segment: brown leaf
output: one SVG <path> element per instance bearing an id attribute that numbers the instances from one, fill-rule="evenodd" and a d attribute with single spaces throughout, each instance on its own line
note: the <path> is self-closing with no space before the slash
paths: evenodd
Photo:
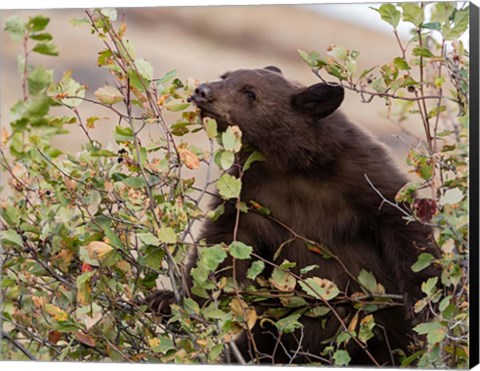
<path id="1" fill-rule="evenodd" d="M 52 259 L 52 263 L 53 263 L 63 272 L 67 272 L 70 265 L 74 257 L 74 256 L 73 252 L 67 249 L 63 249 L 55 255 Z"/>
<path id="2" fill-rule="evenodd" d="M 50 331 L 48 334 L 48 339 L 51 343 L 56 344 L 61 338 L 62 334 L 60 332 L 56 331 Z"/>
<path id="3" fill-rule="evenodd" d="M 238 298 L 234 298 L 230 303 L 230 307 L 233 313 L 237 316 L 244 320 L 249 330 L 255 325 L 257 319 L 257 315 L 255 309 L 247 306 L 247 304 Z"/>
<path id="4" fill-rule="evenodd" d="M 96 343 L 94 339 L 91 336 L 79 331 L 75 335 L 75 339 L 84 344 L 85 345 L 92 347 L 95 347 Z"/>

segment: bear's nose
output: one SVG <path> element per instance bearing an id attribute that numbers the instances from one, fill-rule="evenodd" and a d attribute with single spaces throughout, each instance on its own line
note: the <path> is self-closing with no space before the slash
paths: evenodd
<path id="1" fill-rule="evenodd" d="M 200 84 L 195 90 L 194 95 L 189 99 L 192 101 L 200 102 L 201 101 L 211 101 L 213 96 L 211 87 L 210 87 L 206 84 Z"/>

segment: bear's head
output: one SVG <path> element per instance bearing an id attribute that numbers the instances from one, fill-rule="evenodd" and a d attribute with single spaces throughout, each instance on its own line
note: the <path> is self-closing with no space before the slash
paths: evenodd
<path id="1" fill-rule="evenodd" d="M 244 142 L 267 154 L 271 145 L 283 147 L 293 155 L 304 147 L 309 146 L 309 153 L 312 149 L 315 126 L 321 125 L 321 121 L 332 114 L 342 103 L 344 96 L 344 89 L 340 86 L 320 83 L 307 87 L 303 87 L 285 78 L 279 68 L 273 66 L 269 66 L 262 69 L 242 69 L 225 73 L 219 81 L 200 84 L 189 100 L 198 106 L 203 117 L 210 117 L 216 119 L 220 131 L 225 130 L 230 124 L 239 126 L 243 134 Z M 303 158 L 305 154 L 299 153 Z"/>

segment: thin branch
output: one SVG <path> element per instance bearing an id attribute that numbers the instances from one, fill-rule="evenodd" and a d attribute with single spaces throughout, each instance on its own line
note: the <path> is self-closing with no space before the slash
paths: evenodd
<path id="1" fill-rule="evenodd" d="M 386 97 L 400 100 L 409 101 L 418 101 L 434 99 L 437 100 L 441 98 L 442 99 L 448 100 L 452 101 L 456 103 L 460 103 L 459 101 L 453 98 L 445 96 L 439 96 L 433 95 L 425 96 L 417 97 L 419 96 L 413 97 L 407 97 L 385 92 L 376 92 L 359 89 L 355 86 L 345 84 L 340 82 L 340 83 L 334 82 L 336 83 L 332 83 L 336 85 L 340 85 L 344 88 L 356 92 L 356 93 L 369 95 L 372 99 L 366 101 L 366 103 L 370 102 L 374 97 L 379 97 L 384 98 Z M 318 69 L 312 69 L 313 73 L 324 82 L 328 84 L 333 84 L 326 80 L 320 73 Z"/>
<path id="2" fill-rule="evenodd" d="M 0 339 L 4 338 L 11 343 L 18 349 L 26 356 L 31 360 L 36 361 L 37 361 L 37 358 L 29 351 L 19 342 L 11 337 L 8 333 L 3 330 L 1 330 L 1 334 Z"/>

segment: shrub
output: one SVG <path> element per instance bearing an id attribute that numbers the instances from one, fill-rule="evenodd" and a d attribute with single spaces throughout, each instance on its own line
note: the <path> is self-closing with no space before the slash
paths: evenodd
<path id="1" fill-rule="evenodd" d="M 2 128 L 1 166 L 8 175 L 11 196 L 1 201 L 2 281 L 2 348 L 6 359 L 205 363 L 243 361 L 233 341 L 237 334 L 250 331 L 257 321 L 272 323 L 278 336 L 302 329 L 301 315 L 321 318 L 334 309 L 332 305 L 336 300 L 350 300 L 330 281 L 317 277 L 306 279 L 289 271 L 296 262 L 273 263 L 262 258 L 241 242 L 208 246 L 194 238 L 192 229 L 203 217 L 217 218 L 223 209 L 205 210 L 202 203 L 214 185 L 225 202 L 235 198 L 239 214 L 253 209 L 269 218 L 269 210 L 256 203 L 245 204 L 240 198 L 242 180 L 226 173 L 241 148 L 241 132 L 234 126 L 220 134 L 213 119 L 201 120 L 187 101 L 195 87 L 195 81 L 181 81 L 173 70 L 158 79 L 150 62 L 135 56 L 132 43 L 125 38 L 126 26 L 113 9 L 86 11 L 86 18 L 71 21 L 76 25 L 85 25 L 105 45 L 98 55 L 98 65 L 109 72 L 113 82 L 93 92 L 73 79 L 67 70 L 60 81 L 53 81 L 53 70 L 29 64 L 30 53 L 57 56 L 57 48 L 46 29 L 50 19 L 39 15 L 25 21 L 15 16 L 7 20 L 6 30 L 26 51 L 18 60 L 23 96 L 11 109 L 11 133 Z M 419 271 L 434 263 L 443 266 L 441 280 L 430 279 L 421 286 L 425 297 L 415 305 L 418 312 L 428 306 L 432 319 L 417 326 L 416 352 L 403 356 L 402 366 L 413 364 L 423 367 L 468 367 L 468 54 L 459 38 L 468 28 L 468 6 L 457 8 L 454 3 L 423 4 L 407 3 L 399 5 L 383 4 L 376 11 L 392 28 L 400 53 L 392 62 L 360 72 L 356 68 L 360 52 L 333 44 L 325 56 L 317 52 L 299 52 L 320 79 L 334 78 L 336 82 L 358 93 L 362 100 L 385 99 L 391 119 L 403 126 L 411 117 L 420 122 L 425 132 L 421 145 L 410 145 L 407 163 L 419 179 L 406 185 L 397 195 L 396 203 L 408 202 L 412 208 L 404 211 L 406 220 L 417 220 L 437 228 L 436 240 L 443 252 L 441 260 L 423 253 L 411 269 Z M 395 305 L 403 298 L 383 293 L 374 276 L 363 270 L 358 278 L 365 290 L 356 297 L 354 305 L 362 314 L 345 323 L 315 362 L 347 366 L 351 358 L 343 345 L 352 340 L 365 349 L 376 323 L 370 313 L 380 300 L 382 306 Z M 149 313 L 143 299 L 161 282 L 174 289 L 176 303 L 168 323 Z M 210 279 L 229 254 L 235 259 L 251 259 L 249 278 L 258 282 L 258 287 L 239 288 L 233 278 Z M 100 105 L 110 110 L 115 144 L 103 145 L 90 135 L 105 117 L 82 117 L 81 106 L 89 104 Z M 199 260 L 193 272 L 193 293 L 211 298 L 202 308 L 189 297 L 181 265 L 192 245 L 199 249 Z M 52 138 L 65 133 L 70 125 L 78 125 L 85 136 L 80 153 L 63 153 L 52 145 Z M 309 249 L 330 258 L 342 260 L 322 245 L 298 235 Z M 412 24 L 412 38 L 406 43 L 401 41 L 396 29 L 401 21 Z M 200 148 L 189 142 L 189 132 L 207 137 L 209 148 Z M 253 306 L 269 298 L 279 304 L 258 315 Z M 254 151 L 241 172 L 247 171 L 251 163 L 264 158 Z M 162 117 L 165 110 L 177 113 L 177 120 L 171 124 Z M 157 135 L 148 139 L 143 129 L 154 125 Z M 271 277 L 261 275 L 267 264 L 274 268 Z M 305 267 L 302 276 L 313 267 Z"/>

